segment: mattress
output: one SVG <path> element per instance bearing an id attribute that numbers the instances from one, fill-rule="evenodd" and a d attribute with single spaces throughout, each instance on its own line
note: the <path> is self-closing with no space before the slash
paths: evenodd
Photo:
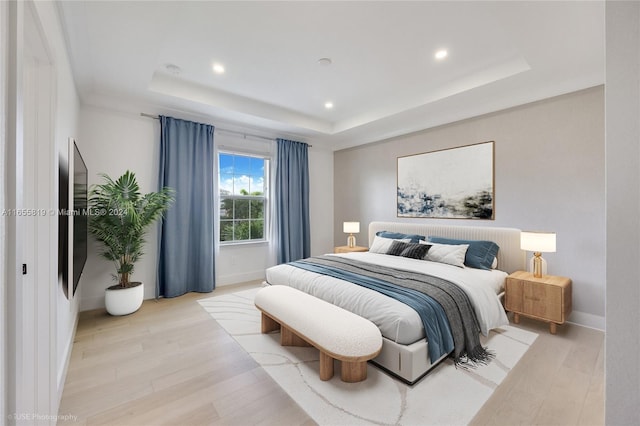
<path id="1" fill-rule="evenodd" d="M 418 314 L 409 306 L 369 289 L 335 278 L 302 269 L 287 264 L 283 264 L 266 269 L 266 279 L 269 284 L 290 286 L 348 310 L 369 320 L 378 326 L 383 336 L 399 344 L 408 345 L 425 338 L 424 328 Z M 471 268 L 461 268 L 445 264 L 396 256 L 366 252 L 356 252 L 333 255 L 352 258 L 359 261 L 433 275 L 446 279 L 460 286 L 471 300 L 483 334 L 487 335 L 489 330 L 509 323 L 507 317 L 497 295 L 502 291 L 507 273 L 497 270 L 488 271 Z"/>

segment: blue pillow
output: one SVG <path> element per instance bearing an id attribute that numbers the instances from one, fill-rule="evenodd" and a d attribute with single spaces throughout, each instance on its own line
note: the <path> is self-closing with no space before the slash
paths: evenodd
<path id="1" fill-rule="evenodd" d="M 379 231 L 375 234 L 383 238 L 396 239 L 410 239 L 410 243 L 417 243 L 421 240 L 425 240 L 425 236 L 413 234 L 406 234 L 395 232 L 383 231 Z"/>
<path id="2" fill-rule="evenodd" d="M 429 242 L 453 245 L 468 244 L 469 247 L 466 253 L 464 264 L 469 267 L 486 270 L 490 270 L 494 259 L 497 255 L 499 247 L 496 243 L 490 241 L 474 240 L 462 240 L 430 236 L 428 239 Z"/>

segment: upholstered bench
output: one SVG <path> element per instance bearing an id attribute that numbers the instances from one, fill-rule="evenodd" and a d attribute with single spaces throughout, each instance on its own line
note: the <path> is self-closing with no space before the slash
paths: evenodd
<path id="1" fill-rule="evenodd" d="M 341 379 L 345 382 L 357 382 L 367 379 L 367 361 L 378 355 L 382 347 L 382 337 L 378 328 L 370 321 L 320 299 L 290 287 L 281 285 L 263 287 L 255 296 L 255 305 L 262 313 L 261 333 L 266 333 L 281 329 L 281 346 L 312 346 L 320 350 L 320 380 L 329 380 L 333 375 L 333 359 L 341 360 Z"/>

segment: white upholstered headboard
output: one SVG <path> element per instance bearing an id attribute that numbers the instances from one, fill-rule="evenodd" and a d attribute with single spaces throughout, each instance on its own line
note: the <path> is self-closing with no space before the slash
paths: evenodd
<path id="1" fill-rule="evenodd" d="M 458 239 L 479 240 L 487 240 L 495 242 L 500 248 L 498 255 L 498 269 L 511 273 L 518 270 L 526 270 L 526 253 L 520 247 L 520 230 L 513 228 L 483 227 L 427 224 L 392 222 L 370 222 L 369 227 L 369 247 L 378 231 L 387 231 L 428 236 L 435 236 Z"/>

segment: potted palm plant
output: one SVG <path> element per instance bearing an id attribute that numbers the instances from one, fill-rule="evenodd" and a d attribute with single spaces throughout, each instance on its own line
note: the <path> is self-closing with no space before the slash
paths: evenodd
<path id="1" fill-rule="evenodd" d="M 174 191 L 166 186 L 160 191 L 141 195 L 134 172 L 127 171 L 115 181 L 105 174 L 101 174 L 104 183 L 92 186 L 89 195 L 90 216 L 89 221 L 89 232 L 104 246 L 101 255 L 108 260 L 113 262 L 117 273 L 112 275 L 118 283 L 106 289 L 105 298 L 106 309 L 112 315 L 125 315 L 138 311 L 144 298 L 144 283 L 130 281 L 130 277 L 134 270 L 134 266 L 143 254 L 144 238 L 149 226 L 161 217 L 174 200 Z"/>

